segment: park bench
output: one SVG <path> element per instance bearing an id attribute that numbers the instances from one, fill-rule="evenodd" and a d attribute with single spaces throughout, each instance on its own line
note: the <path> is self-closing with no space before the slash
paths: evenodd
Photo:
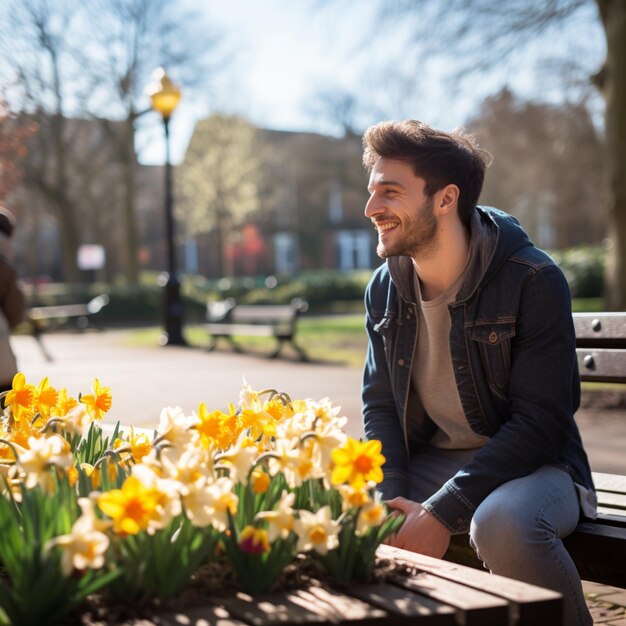
<path id="1" fill-rule="evenodd" d="M 626 476 L 592 472 L 598 498 L 598 517 L 594 520 L 584 519 L 564 543 L 583 579 L 619 587 L 626 587 Z M 614 383 L 626 385 L 626 312 L 616 313 L 574 313 L 578 362 L 582 382 Z M 453 561 L 476 567 L 483 567 L 468 544 L 467 535 L 454 536 L 446 558 Z"/>
<path id="2" fill-rule="evenodd" d="M 295 343 L 296 322 L 299 315 L 308 309 L 308 304 L 302 298 L 294 298 L 289 305 L 237 305 L 233 299 L 207 303 L 207 316 L 208 322 L 204 325 L 210 337 L 209 350 L 214 350 L 219 338 L 224 338 L 229 341 L 234 350 L 240 352 L 241 348 L 233 337 L 240 336 L 273 337 L 276 341 L 276 347 L 269 357 L 274 358 L 278 356 L 283 346 L 288 343 L 296 350 L 302 360 L 306 360 L 307 356 L 303 349 Z"/>
<path id="3" fill-rule="evenodd" d="M 49 362 L 53 359 L 42 342 L 42 334 L 51 328 L 71 324 L 78 330 L 84 330 L 89 327 L 91 317 L 100 312 L 109 302 L 109 296 L 104 293 L 93 298 L 88 303 L 41 306 L 35 306 L 28 309 L 27 317 L 32 335 L 38 343 L 44 355 Z"/>

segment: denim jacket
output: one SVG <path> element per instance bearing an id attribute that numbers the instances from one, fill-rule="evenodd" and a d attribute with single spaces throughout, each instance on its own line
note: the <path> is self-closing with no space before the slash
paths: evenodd
<path id="1" fill-rule="evenodd" d="M 593 491 L 591 472 L 573 416 L 580 404 L 580 386 L 569 290 L 563 274 L 548 255 L 534 246 L 515 218 L 495 209 L 477 206 L 471 225 L 472 245 L 478 247 L 454 302 L 449 305 L 451 327 L 449 344 L 455 378 L 464 413 L 473 431 L 490 439 L 442 488 L 422 504 L 453 533 L 467 532 L 473 512 L 488 495 L 501 484 L 529 474 L 549 463 L 569 471 L 575 482 Z M 410 381 L 417 338 L 417 306 L 413 287 L 414 271 L 410 257 L 392 257 L 376 270 L 365 293 L 366 325 L 369 341 L 363 384 L 363 413 L 366 438 L 381 440 L 386 461 L 380 490 L 385 499 L 409 495 L 407 464 L 412 453 L 428 442 L 437 427 L 430 419 L 414 409 L 416 398 Z M 420 420 L 411 426 L 409 439 L 406 420 Z"/>

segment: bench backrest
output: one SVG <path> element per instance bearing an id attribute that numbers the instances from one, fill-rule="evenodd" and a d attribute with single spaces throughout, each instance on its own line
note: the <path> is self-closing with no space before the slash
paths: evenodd
<path id="1" fill-rule="evenodd" d="M 626 384 L 626 312 L 617 312 L 613 313 L 577 313 L 573 315 L 576 337 L 577 354 L 581 380 L 587 381 L 621 383 Z"/>
<path id="2" fill-rule="evenodd" d="M 262 324 L 293 324 L 297 316 L 308 309 L 308 304 L 300 298 L 295 298 L 290 304 L 280 305 L 238 305 L 231 299 L 225 301 L 209 303 L 207 307 L 207 314 L 210 321 L 225 321 L 233 323 Z"/>

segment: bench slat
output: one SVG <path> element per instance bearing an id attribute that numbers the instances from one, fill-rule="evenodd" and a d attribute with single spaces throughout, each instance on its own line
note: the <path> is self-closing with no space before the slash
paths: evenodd
<path id="1" fill-rule="evenodd" d="M 617 348 L 626 348 L 626 313 L 575 313 L 573 317 L 578 347 L 587 347 L 602 346 L 606 348 L 612 347 Z"/>
<path id="2" fill-rule="evenodd" d="M 289 328 L 284 329 L 275 325 L 259 325 L 234 323 L 230 324 L 214 323 L 205 324 L 206 331 L 213 335 L 246 336 L 285 337 L 291 336 L 292 332 Z"/>
<path id="3" fill-rule="evenodd" d="M 578 348 L 577 353 L 578 363 L 581 380 L 591 382 L 609 382 L 626 383 L 626 351 L 615 349 L 593 348 Z"/>
<path id="4" fill-rule="evenodd" d="M 595 487 L 599 491 L 611 492 L 616 493 L 626 494 L 626 476 L 599 472 L 593 472 L 592 474 Z"/>

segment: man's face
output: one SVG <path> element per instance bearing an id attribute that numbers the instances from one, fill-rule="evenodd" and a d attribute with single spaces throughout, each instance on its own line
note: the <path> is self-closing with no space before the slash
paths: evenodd
<path id="1" fill-rule="evenodd" d="M 433 253 L 437 246 L 437 238 L 438 220 L 434 210 L 434 200 L 425 193 L 425 179 L 415 176 L 410 165 L 401 161 L 379 158 L 371 172 L 368 188 L 370 198 L 365 209 L 365 214 L 373 223 L 378 233 L 377 254 L 382 258 L 399 255 L 406 255 L 418 259 Z"/>

